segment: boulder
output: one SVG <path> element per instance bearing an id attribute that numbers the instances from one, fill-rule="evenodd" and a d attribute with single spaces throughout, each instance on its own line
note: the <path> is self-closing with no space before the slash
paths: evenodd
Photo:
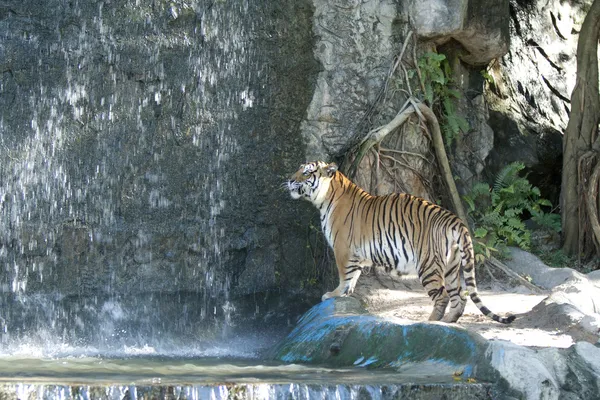
<path id="1" fill-rule="evenodd" d="M 552 268 L 547 266 L 536 256 L 517 248 L 510 248 L 512 259 L 506 261 L 506 265 L 514 271 L 522 275 L 530 277 L 533 283 L 544 288 L 552 289 L 550 295 L 537 305 L 529 312 L 519 317 L 519 323 L 527 325 L 533 328 L 551 329 L 568 334 L 575 340 L 600 343 L 600 305 L 597 300 L 600 296 L 600 285 L 592 279 L 587 276 L 569 268 Z"/>
<path id="2" fill-rule="evenodd" d="M 589 343 L 580 342 L 567 349 L 546 348 L 534 349 L 499 340 L 488 341 L 479 335 L 457 325 L 434 322 L 411 323 L 377 317 L 367 313 L 355 298 L 334 298 L 316 305 L 303 316 L 293 331 L 272 350 L 271 357 L 277 360 L 292 363 L 311 363 L 335 367 L 395 368 L 402 377 L 416 370 L 433 381 L 459 381 L 463 379 L 493 383 L 492 398 L 556 399 L 561 398 L 598 398 L 600 391 L 600 349 Z"/>
<path id="3" fill-rule="evenodd" d="M 528 252 L 516 247 L 509 247 L 510 258 L 504 262 L 510 269 L 519 274 L 526 277 L 530 277 L 532 283 L 543 288 L 551 289 L 564 283 L 570 280 L 576 280 L 581 281 L 587 279 L 584 275 L 570 268 L 552 268 L 543 263 L 538 257 Z"/>
<path id="4" fill-rule="evenodd" d="M 410 22 L 418 36 L 427 39 L 432 39 L 440 45 L 453 39 L 461 44 L 467 52 L 460 57 L 469 64 L 485 64 L 507 53 L 509 46 L 509 0 L 470 0 L 435 0 L 429 1 L 411 0 L 406 6 Z"/>
<path id="5" fill-rule="evenodd" d="M 455 375 L 471 377 L 478 358 L 482 355 L 485 348 L 485 339 L 459 326 L 439 323 L 415 323 L 399 324 L 367 313 L 356 298 L 349 297 L 330 299 L 313 307 L 301 318 L 296 327 L 274 351 L 274 358 L 287 362 L 304 362 L 324 364 L 340 367 L 349 366 L 393 367 L 404 369 L 421 364 L 429 366 L 435 365 L 437 371 L 448 377 Z"/>
<path id="6" fill-rule="evenodd" d="M 496 136 L 491 158 L 487 163 L 488 179 L 492 179 L 502 167 L 514 160 L 524 161 L 528 169 L 530 182 L 539 187 L 544 197 L 557 204 L 559 199 L 562 158 L 562 135 L 568 123 L 570 108 L 570 98 L 575 84 L 576 72 L 576 52 L 580 27 L 592 1 L 567 2 L 560 0 L 531 0 L 525 1 L 511 0 L 510 5 L 510 48 L 508 54 L 490 65 L 487 72 L 490 77 L 485 96 L 490 108 L 490 124 Z"/>

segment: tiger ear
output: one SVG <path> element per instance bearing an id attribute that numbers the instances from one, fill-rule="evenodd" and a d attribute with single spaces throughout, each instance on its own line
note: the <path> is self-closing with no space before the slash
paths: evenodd
<path id="1" fill-rule="evenodd" d="M 338 168 L 337 164 L 333 163 L 331 163 L 327 165 L 325 169 L 328 177 L 332 177 L 338 169 Z"/>

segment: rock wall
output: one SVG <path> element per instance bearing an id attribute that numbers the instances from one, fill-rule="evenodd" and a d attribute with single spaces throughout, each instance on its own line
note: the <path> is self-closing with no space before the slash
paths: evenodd
<path id="1" fill-rule="evenodd" d="M 98 298 L 124 295 L 142 298 L 143 294 L 196 293 L 198 314 L 221 314 L 225 297 L 265 291 L 282 285 L 296 289 L 312 270 L 316 253 L 309 248 L 311 212 L 304 204 L 293 203 L 279 186 L 304 158 L 305 145 L 298 128 L 311 98 L 319 65 L 313 57 L 312 4 L 306 1 L 265 2 L 161 1 L 94 1 L 46 0 L 30 2 L 7 1 L 0 4 L 0 251 L 2 317 L 14 328 L 20 313 L 8 311 L 21 296 L 39 294 L 91 298 L 92 307 L 98 307 Z"/>
<path id="2" fill-rule="evenodd" d="M 316 0 L 313 28 L 318 40 L 315 46 L 315 57 L 324 68 L 318 73 L 316 88 L 301 127 L 303 136 L 307 145 L 307 159 L 326 159 L 333 156 L 339 156 L 350 147 L 355 136 L 364 132 L 356 132 L 363 126 L 362 121 L 370 105 L 374 104 L 386 78 L 394 57 L 402 45 L 400 32 L 394 31 L 394 25 L 400 16 L 396 2 L 384 0 L 371 0 L 364 2 L 345 0 L 333 2 Z"/>
<path id="3" fill-rule="evenodd" d="M 557 205 L 560 189 L 560 174 L 562 163 L 562 135 L 568 123 L 571 93 L 575 84 L 576 70 L 576 52 L 579 29 L 592 1 L 573 1 L 533 0 L 533 1 L 510 1 L 510 27 L 511 45 L 508 54 L 493 64 L 489 70 L 493 80 L 486 91 L 486 99 L 490 105 L 490 125 L 495 133 L 494 148 L 488 161 L 487 175 L 490 179 L 506 164 L 518 160 L 525 162 L 528 169 L 530 181 L 542 189 L 543 195 Z"/>

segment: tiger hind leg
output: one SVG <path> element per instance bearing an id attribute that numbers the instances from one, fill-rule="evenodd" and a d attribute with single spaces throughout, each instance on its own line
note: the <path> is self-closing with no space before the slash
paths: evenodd
<path id="1" fill-rule="evenodd" d="M 442 319 L 443 322 L 452 323 L 457 322 L 462 315 L 464 311 L 466 304 L 467 300 L 461 292 L 461 288 L 459 283 L 458 288 L 448 287 L 447 291 L 450 297 L 450 305 L 448 314 Z"/>
<path id="2" fill-rule="evenodd" d="M 427 293 L 434 303 L 434 307 L 429 319 L 431 321 L 438 321 L 442 319 L 450 299 L 444 285 L 444 281 L 441 275 L 442 267 L 440 263 L 435 259 L 429 270 L 424 272 L 422 276 L 420 276 L 421 282 Z"/>
<path id="3" fill-rule="evenodd" d="M 432 289 L 426 291 L 430 297 L 434 302 L 433 310 L 429 318 L 429 321 L 439 321 L 443 318 L 450 299 L 449 298 L 448 294 L 443 286 Z"/>
<path id="4" fill-rule="evenodd" d="M 443 322 L 453 323 L 457 321 L 462 315 L 464 311 L 466 304 L 467 300 L 462 292 L 460 274 L 455 274 L 451 276 L 446 275 L 446 290 L 449 296 L 450 302 L 450 306 L 447 315 L 443 318 Z"/>
<path id="5" fill-rule="evenodd" d="M 460 252 L 457 245 L 454 245 L 449 259 L 444 278 L 446 290 L 450 298 L 450 306 L 448 314 L 442 319 L 443 322 L 454 323 L 463 315 L 467 300 L 462 292 L 461 285 L 461 263 Z"/>

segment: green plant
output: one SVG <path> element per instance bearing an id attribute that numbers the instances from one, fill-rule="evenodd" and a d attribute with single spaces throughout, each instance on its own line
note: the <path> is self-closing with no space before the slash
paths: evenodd
<path id="1" fill-rule="evenodd" d="M 484 79 L 489 85 L 494 85 L 495 83 L 494 77 L 485 69 L 484 69 L 479 72 Z"/>
<path id="2" fill-rule="evenodd" d="M 522 220 L 529 216 L 542 229 L 560 231 L 560 215 L 543 212 L 543 207 L 551 207 L 551 203 L 547 200 L 543 199 L 538 188 L 531 185 L 525 177 L 518 176 L 524 168 L 524 164 L 520 162 L 514 162 L 501 170 L 497 176 L 492 187 L 485 183 L 479 183 L 473 186 L 470 192 L 463 197 L 468 206 L 468 213 L 473 222 L 474 228 L 473 232 L 476 261 L 480 262 L 494 254 L 502 257 L 506 255 L 508 246 L 517 246 L 529 251 L 531 244 L 531 232 Z"/>
<path id="3" fill-rule="evenodd" d="M 446 146 L 450 146 L 451 144 L 461 133 L 469 130 L 469 125 L 466 119 L 456 113 L 454 101 L 462 97 L 459 91 L 452 89 L 453 84 L 452 73 L 450 65 L 445 55 L 432 52 L 427 52 L 422 56 L 418 62 L 420 73 L 421 85 L 424 99 L 431 107 L 439 109 L 441 115 L 440 124 L 445 137 Z"/>

